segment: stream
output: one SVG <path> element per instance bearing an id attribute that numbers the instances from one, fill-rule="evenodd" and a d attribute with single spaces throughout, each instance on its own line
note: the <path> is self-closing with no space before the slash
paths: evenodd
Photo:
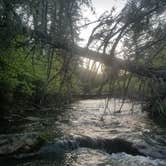
<path id="1" fill-rule="evenodd" d="M 107 109 L 105 111 L 106 99 L 96 99 L 80 100 L 72 103 L 62 108 L 54 108 L 49 111 L 42 111 L 30 112 L 23 116 L 23 120 L 18 120 L 18 122 L 11 125 L 7 125 L 2 129 L 0 131 L 0 144 L 6 137 L 10 138 L 14 137 L 19 138 L 28 135 L 37 136 L 35 135 L 40 135 L 45 138 L 50 139 L 50 143 L 60 139 L 66 139 L 80 137 L 84 137 L 91 138 L 91 140 L 104 139 L 114 139 L 118 138 L 127 140 L 135 144 L 139 144 L 148 147 L 148 154 L 152 154 L 152 156 L 133 155 L 123 152 L 109 154 L 101 148 L 97 149 L 82 147 L 78 147 L 63 154 L 58 156 L 53 156 L 50 158 L 46 158 L 18 161 L 9 160 L 4 162 L 0 162 L 0 166 L 166 166 L 166 127 L 157 125 L 148 117 L 147 113 L 142 111 L 142 107 L 140 103 L 135 101 L 133 106 L 131 100 L 126 100 L 122 108 L 121 112 L 118 112 L 123 100 L 111 98 L 109 101 Z M 157 157 L 161 155 L 163 157 Z"/>

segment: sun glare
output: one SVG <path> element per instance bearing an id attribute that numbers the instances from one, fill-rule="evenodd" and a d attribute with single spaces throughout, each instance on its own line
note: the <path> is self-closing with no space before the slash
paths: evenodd
<path id="1" fill-rule="evenodd" d="M 102 74 L 103 72 L 103 66 L 100 62 L 96 62 L 87 58 L 82 58 L 83 63 L 82 66 L 83 68 L 96 73 L 98 74 Z"/>

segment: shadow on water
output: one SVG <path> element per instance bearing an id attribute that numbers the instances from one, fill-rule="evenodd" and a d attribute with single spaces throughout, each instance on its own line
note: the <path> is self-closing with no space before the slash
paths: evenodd
<path id="1" fill-rule="evenodd" d="M 60 153 L 60 154 L 56 156 L 57 155 L 50 156 L 52 155 L 48 156 L 43 156 L 43 159 L 42 157 L 38 158 L 32 157 L 34 158 L 15 159 L 11 158 L 5 159 L 0 159 L 0 165 L 3 166 L 25 166 L 23 165 L 30 166 L 34 166 L 47 165 L 52 166 L 50 165 L 59 166 L 65 166 L 65 165 L 67 166 L 65 158 L 65 153 Z"/>

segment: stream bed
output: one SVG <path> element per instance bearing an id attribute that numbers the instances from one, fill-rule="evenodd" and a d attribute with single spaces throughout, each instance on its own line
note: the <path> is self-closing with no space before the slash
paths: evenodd
<path id="1" fill-rule="evenodd" d="M 115 153 L 109 154 L 100 149 L 94 149 L 82 147 L 78 147 L 77 149 L 70 151 L 59 157 L 55 156 L 50 159 L 35 159 L 24 161 L 14 161 L 10 160 L 0 163 L 0 166 L 166 166 L 166 157 L 158 158 L 157 151 L 166 151 L 166 127 L 162 127 L 156 124 L 147 116 L 146 112 L 142 112 L 141 104 L 135 101 L 133 106 L 129 99 L 124 102 L 121 112 L 118 112 L 123 100 L 111 98 L 107 104 L 105 99 L 94 99 L 77 101 L 63 108 L 57 110 L 53 109 L 49 111 L 37 111 L 34 113 L 29 112 L 26 116 L 23 117 L 24 121 L 23 120 L 18 123 L 12 124 L 12 127 L 7 126 L 0 131 L 0 143 L 4 138 L 21 137 L 28 135 L 40 135 L 43 137 L 50 139 L 50 141 L 67 138 L 80 137 L 89 137 L 92 139 L 112 139 L 117 138 L 124 139 L 133 143 L 145 145 L 150 149 L 149 153 L 153 153 L 153 157 L 137 155 L 135 156 L 123 152 L 121 153 Z M 106 104 L 108 107 L 105 109 Z"/>

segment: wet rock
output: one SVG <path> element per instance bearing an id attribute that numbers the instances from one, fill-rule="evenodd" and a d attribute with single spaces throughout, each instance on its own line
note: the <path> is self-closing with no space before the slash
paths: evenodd
<path id="1" fill-rule="evenodd" d="M 101 138 L 96 139 L 88 137 L 79 137 L 75 138 L 72 138 L 59 140 L 54 143 L 51 143 L 47 144 L 40 148 L 40 149 L 38 152 L 26 155 L 27 154 L 19 156 L 19 158 L 37 158 L 35 157 L 42 158 L 53 158 L 62 156 L 67 152 L 80 148 L 86 148 L 97 149 L 101 150 L 110 154 L 114 153 L 125 152 L 132 155 L 140 155 L 145 156 L 145 154 L 140 152 L 136 147 L 134 147 L 132 142 L 127 141 L 123 139 L 118 138 L 112 139 L 99 139 Z"/>
<path id="2" fill-rule="evenodd" d="M 56 155 L 61 153 L 65 153 L 67 151 L 71 151 L 75 149 L 82 148 L 86 148 L 97 149 L 101 150 L 110 154 L 115 153 L 119 153 L 124 152 L 131 155 L 136 156 L 136 155 L 143 156 L 148 156 L 154 158 L 166 159 L 166 150 L 161 150 L 161 148 L 157 149 L 156 147 L 152 147 L 147 145 L 141 144 L 143 145 L 138 145 L 124 139 L 118 138 L 110 139 L 106 139 L 96 138 L 96 139 L 88 137 L 79 137 L 75 138 L 71 138 L 62 140 L 58 140 L 58 141 L 52 144 L 48 144 L 41 148 L 37 153 L 38 156 L 46 156 L 47 154 Z"/>
<path id="3" fill-rule="evenodd" d="M 0 141 L 0 156 L 5 156 L 17 154 L 22 153 L 27 153 L 31 152 L 35 150 L 39 147 L 39 145 L 41 142 L 39 138 L 40 137 L 28 136 L 23 136 L 21 137 L 14 137 L 6 138 L 5 140 L 5 138 Z"/>
<path id="4" fill-rule="evenodd" d="M 140 153 L 144 154 L 145 156 L 149 156 L 153 158 L 155 158 L 166 159 L 166 148 L 162 147 L 159 147 L 154 145 L 154 146 L 146 144 L 147 145 L 134 145 L 134 147 L 136 147 Z"/>

